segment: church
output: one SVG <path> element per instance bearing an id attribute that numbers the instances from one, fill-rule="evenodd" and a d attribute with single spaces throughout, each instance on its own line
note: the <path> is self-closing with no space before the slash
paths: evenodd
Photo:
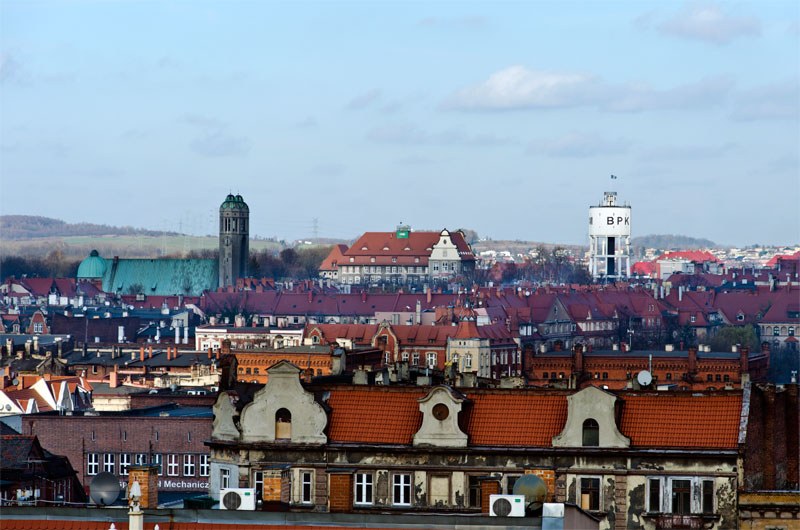
<path id="1" fill-rule="evenodd" d="M 237 279 L 246 277 L 249 254 L 249 207 L 240 195 L 229 194 L 221 205 L 219 211 L 219 259 L 193 259 L 103 258 L 95 249 L 79 265 L 77 279 L 92 282 L 105 292 L 118 295 L 139 294 L 154 296 L 199 296 L 205 291 L 235 285 Z"/>

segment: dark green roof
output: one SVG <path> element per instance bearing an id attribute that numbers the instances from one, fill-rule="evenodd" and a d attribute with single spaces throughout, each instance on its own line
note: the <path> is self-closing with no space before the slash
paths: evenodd
<path id="1" fill-rule="evenodd" d="M 79 279 L 88 279 L 101 278 L 105 273 L 107 268 L 106 261 L 99 254 L 97 250 L 92 250 L 89 256 L 81 262 L 78 268 L 77 277 Z"/>
<path id="2" fill-rule="evenodd" d="M 237 209 L 249 211 L 249 207 L 244 201 L 241 195 L 237 194 L 238 195 L 229 194 L 221 205 L 219 209 Z"/>
<path id="3" fill-rule="evenodd" d="M 131 294 L 131 286 L 141 286 L 141 293 L 147 295 L 175 295 L 200 296 L 204 290 L 216 290 L 218 282 L 218 261 L 211 259 L 120 259 L 116 261 L 107 259 L 105 272 L 102 282 L 103 291 L 120 294 Z"/>

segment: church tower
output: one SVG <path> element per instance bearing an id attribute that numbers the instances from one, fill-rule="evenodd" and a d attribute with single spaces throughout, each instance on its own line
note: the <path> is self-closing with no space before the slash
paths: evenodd
<path id="1" fill-rule="evenodd" d="M 229 194 L 220 207 L 219 216 L 220 220 L 219 237 L 219 287 L 235 286 L 237 279 L 247 277 L 247 268 L 249 257 L 249 209 L 242 196 Z"/>

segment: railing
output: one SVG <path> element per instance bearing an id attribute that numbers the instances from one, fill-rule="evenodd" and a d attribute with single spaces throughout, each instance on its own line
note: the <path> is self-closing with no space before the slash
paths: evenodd
<path id="1" fill-rule="evenodd" d="M 687 529 L 692 530 L 699 530 L 705 528 L 705 517 L 698 515 L 660 515 L 655 517 L 656 529 L 660 530 L 675 529 L 679 529 L 683 530 Z"/>

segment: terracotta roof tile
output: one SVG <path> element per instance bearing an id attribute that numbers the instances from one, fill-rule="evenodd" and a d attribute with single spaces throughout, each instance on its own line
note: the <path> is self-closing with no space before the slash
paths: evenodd
<path id="1" fill-rule="evenodd" d="M 742 398 L 741 394 L 732 392 L 723 394 L 671 394 L 667 396 L 647 394 L 629 394 L 623 396 L 624 402 L 620 431 L 631 439 L 631 445 L 635 447 L 698 448 L 735 449 L 737 445 Z"/>
<path id="2" fill-rule="evenodd" d="M 543 395 L 539 393 L 510 394 L 504 393 L 475 394 L 468 396 L 473 402 L 467 425 L 471 445 L 500 446 L 498 445 L 547 447 L 551 446 L 553 437 L 561 432 L 567 420 L 567 404 L 566 395 Z"/>
<path id="3" fill-rule="evenodd" d="M 426 389 L 406 389 L 398 390 L 378 387 L 360 388 L 333 388 L 328 403 L 332 410 L 329 423 L 329 441 L 334 442 L 345 442 L 395 444 L 410 444 L 422 421 L 422 415 L 419 411 L 418 400 L 426 395 Z"/>

